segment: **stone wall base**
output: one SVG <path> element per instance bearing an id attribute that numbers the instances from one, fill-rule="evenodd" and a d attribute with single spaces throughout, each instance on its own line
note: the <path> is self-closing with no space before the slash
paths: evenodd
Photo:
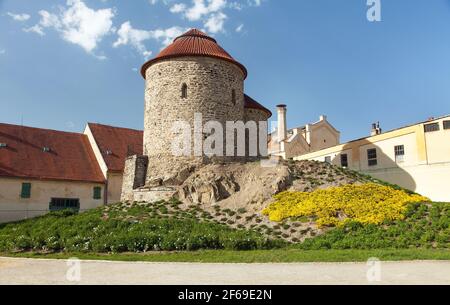
<path id="1" fill-rule="evenodd" d="M 133 191 L 133 195 L 130 201 L 133 202 L 142 202 L 151 203 L 159 201 L 168 201 L 173 198 L 177 194 L 177 190 L 175 188 L 165 187 L 160 187 L 158 188 L 141 188 Z"/>

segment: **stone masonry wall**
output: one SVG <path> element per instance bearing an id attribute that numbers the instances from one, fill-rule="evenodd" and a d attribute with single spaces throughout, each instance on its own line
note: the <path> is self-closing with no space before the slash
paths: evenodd
<path id="1" fill-rule="evenodd" d="M 134 195 L 133 191 L 138 188 L 144 186 L 146 181 L 146 176 L 148 165 L 148 156 L 135 156 L 137 155 L 126 158 L 124 171 L 123 176 L 123 181 L 122 188 L 121 201 L 133 201 Z"/>
<path id="2" fill-rule="evenodd" d="M 192 137 L 194 129 L 194 113 L 201 113 L 203 117 L 203 123 L 213 120 L 222 123 L 224 127 L 227 121 L 233 121 L 244 120 L 244 74 L 239 67 L 232 63 L 223 60 L 205 57 L 186 57 L 159 61 L 146 70 L 144 149 L 144 154 L 149 157 L 149 168 L 147 174 L 147 183 L 162 178 L 168 181 L 177 176 L 180 171 L 187 171 L 190 167 L 204 162 L 204 157 L 190 158 L 177 158 L 172 155 L 172 144 L 175 136 L 171 130 L 176 121 L 184 121 L 190 124 Z M 187 84 L 187 98 L 182 98 L 182 85 Z M 236 100 L 233 104 L 232 93 L 235 89 Z M 202 133 L 202 138 L 206 137 Z"/>
<path id="3" fill-rule="evenodd" d="M 259 149 L 259 142 L 264 140 L 260 138 L 260 132 L 262 132 L 260 129 L 260 122 L 267 122 L 269 118 L 269 114 L 266 112 L 261 110 L 255 109 L 245 109 L 245 122 L 253 121 L 257 123 L 258 127 L 258 134 L 257 138 L 258 148 L 258 156 L 262 156 L 260 154 L 267 155 L 267 148 L 264 152 Z M 247 133 L 247 139 L 246 143 L 247 147 L 247 155 L 249 155 L 249 144 L 250 142 L 248 138 L 249 136 Z M 264 131 L 266 135 L 268 134 L 268 130 L 267 129 Z"/>

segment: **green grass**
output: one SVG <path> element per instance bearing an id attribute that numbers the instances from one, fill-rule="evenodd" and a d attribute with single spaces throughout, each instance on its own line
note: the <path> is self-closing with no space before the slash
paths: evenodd
<path id="1" fill-rule="evenodd" d="M 205 220 L 200 220 L 188 213 L 183 213 L 166 217 L 154 213 L 154 208 L 147 206 L 141 206 L 135 205 L 127 211 L 120 205 L 111 207 L 95 209 L 78 215 L 71 211 L 66 211 L 55 213 L 22 222 L 4 225 L 0 225 L 0 252 L 24 252 L 28 251 L 43 252 L 65 252 L 110 253 L 160 251 L 191 251 L 212 249 L 217 250 L 249 250 L 278 248 L 285 245 L 284 241 L 269 239 L 257 232 L 242 230 L 236 230 L 217 223 Z M 169 211 L 158 204 L 156 208 L 165 214 Z"/>
<path id="2" fill-rule="evenodd" d="M 450 249 L 450 203 L 434 203 L 432 204 L 413 204 L 409 205 L 406 215 L 406 219 L 398 221 L 387 221 L 382 225 L 364 225 L 357 223 L 350 223 L 342 227 L 333 229 L 323 235 L 307 240 L 302 244 L 295 246 L 301 249 L 306 250 L 335 249 L 387 249 L 391 248 L 400 249 L 416 248 L 429 249 Z"/>
<path id="3" fill-rule="evenodd" d="M 189 252 L 175 252 L 159 253 L 133 254 L 124 253 L 120 254 L 105 254 L 71 253 L 39 254 L 33 253 L 5 254 L 0 253 L 0 256 L 19 257 L 49 259 L 66 259 L 76 257 L 80 259 L 91 260 L 126 261 L 159 262 L 181 262 L 204 263 L 290 263 L 313 262 L 364 262 L 371 258 L 377 258 L 383 261 L 402 261 L 425 260 L 450 260 L 450 250 L 405 249 L 362 250 L 309 250 L 287 249 L 250 251 L 228 251 L 220 250 Z"/>
<path id="4" fill-rule="evenodd" d="M 410 206 L 403 221 L 387 222 L 380 226 L 351 223 L 344 227 L 331 229 L 324 234 L 307 240 L 301 244 L 288 244 L 278 239 L 268 239 L 259 232 L 248 230 L 237 230 L 207 219 L 199 220 L 198 215 L 208 216 L 201 211 L 193 210 L 179 211 L 175 202 L 159 202 L 146 206 L 134 205 L 125 209 L 123 205 L 117 205 L 96 209 L 78 215 L 70 211 L 64 211 L 21 222 L 0 225 L 0 255 L 4 256 L 63 259 L 73 257 L 84 259 L 127 261 L 230 263 L 270 263 L 313 262 L 362 262 L 372 257 L 387 261 L 412 260 L 450 260 L 450 203 L 416 204 Z M 263 225 L 257 229 L 262 231 Z"/>

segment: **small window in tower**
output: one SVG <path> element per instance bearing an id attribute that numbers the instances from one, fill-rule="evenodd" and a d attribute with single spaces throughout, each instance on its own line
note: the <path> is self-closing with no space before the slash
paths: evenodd
<path id="1" fill-rule="evenodd" d="M 184 100 L 185 99 L 188 97 L 188 88 L 187 84 L 184 83 L 182 86 L 182 89 L 181 96 Z"/>
<path id="2" fill-rule="evenodd" d="M 232 101 L 233 105 L 236 105 L 236 92 L 233 88 L 232 93 Z"/>

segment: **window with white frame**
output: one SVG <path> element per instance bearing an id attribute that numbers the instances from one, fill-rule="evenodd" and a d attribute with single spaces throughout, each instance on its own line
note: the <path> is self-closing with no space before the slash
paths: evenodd
<path id="1" fill-rule="evenodd" d="M 405 161 L 405 149 L 404 145 L 397 145 L 399 146 L 395 146 L 394 150 L 395 152 L 395 159 L 396 163 L 401 163 Z"/>
<path id="2" fill-rule="evenodd" d="M 368 161 L 368 165 L 369 167 L 376 166 L 378 165 L 377 154 L 377 149 L 368 149 L 367 151 Z"/>

